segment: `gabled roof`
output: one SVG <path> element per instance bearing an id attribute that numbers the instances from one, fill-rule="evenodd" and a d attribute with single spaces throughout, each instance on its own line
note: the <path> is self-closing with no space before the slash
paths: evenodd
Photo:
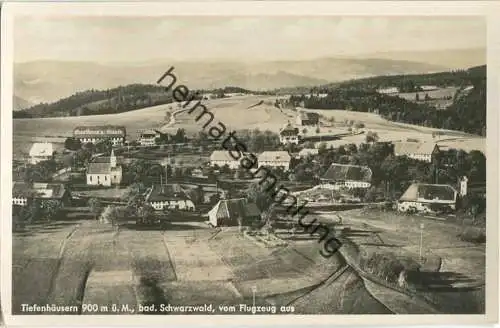
<path id="1" fill-rule="evenodd" d="M 336 181 L 352 181 L 371 182 L 372 172 L 370 168 L 365 166 L 350 165 L 346 165 L 342 164 L 332 163 L 322 178 L 323 180 Z"/>
<path id="2" fill-rule="evenodd" d="M 52 156 L 54 151 L 52 143 L 34 143 L 31 148 L 29 152 L 30 157 L 31 156 Z"/>
<path id="3" fill-rule="evenodd" d="M 66 190 L 63 184 L 55 183 L 32 183 L 32 184 L 24 182 L 14 182 L 12 189 L 13 197 L 30 197 L 46 199 L 59 199 L 63 197 Z"/>
<path id="4" fill-rule="evenodd" d="M 234 219 L 239 216 L 244 218 L 247 217 L 252 217 L 259 216 L 260 212 L 256 205 L 257 204 L 247 202 L 246 198 L 241 198 L 237 199 L 232 199 L 220 200 L 209 212 L 209 216 L 215 213 L 216 219 Z"/>
<path id="5" fill-rule="evenodd" d="M 290 162 L 291 158 L 291 157 L 287 151 L 265 151 L 258 156 L 258 161 L 261 162 Z"/>
<path id="6" fill-rule="evenodd" d="M 298 135 L 299 133 L 299 129 L 295 127 L 291 126 L 293 125 L 288 124 L 288 125 L 284 127 L 284 128 L 280 130 L 280 135 Z"/>
<path id="7" fill-rule="evenodd" d="M 146 197 L 146 201 L 152 202 L 161 201 L 186 200 L 190 200 L 190 197 L 179 184 L 170 184 L 168 185 L 153 185 L 148 193 Z"/>
<path id="8" fill-rule="evenodd" d="M 436 144 L 432 142 L 421 143 L 417 142 L 394 142 L 394 153 L 396 156 L 411 155 L 431 155 L 436 147 Z"/>
<path id="9" fill-rule="evenodd" d="M 410 185 L 400 198 L 400 201 L 412 201 L 435 202 L 455 202 L 456 200 L 457 191 L 453 187 L 449 185 L 437 184 L 432 184 L 414 183 Z"/>
<path id="10" fill-rule="evenodd" d="M 316 148 L 305 148 L 298 152 L 298 154 L 302 157 L 302 156 L 313 155 L 317 155 L 319 152 L 320 151 Z"/>
<path id="11" fill-rule="evenodd" d="M 229 151 L 225 150 L 221 151 L 222 150 L 215 150 L 217 151 L 213 151 L 210 157 L 210 161 L 237 161 L 230 155 Z"/>

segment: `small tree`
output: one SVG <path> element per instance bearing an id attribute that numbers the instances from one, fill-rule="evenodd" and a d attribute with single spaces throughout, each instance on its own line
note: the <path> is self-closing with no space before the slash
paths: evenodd
<path id="1" fill-rule="evenodd" d="M 75 138 L 70 137 L 66 139 L 64 143 L 65 148 L 69 150 L 75 151 L 81 148 L 82 145 L 79 139 L 75 139 Z"/>
<path id="2" fill-rule="evenodd" d="M 95 198 L 91 198 L 90 200 L 89 198 L 88 205 L 92 214 L 93 212 L 94 218 L 96 220 L 99 214 L 102 209 L 102 205 L 99 199 Z"/>
<path id="3" fill-rule="evenodd" d="M 318 135 L 320 133 L 320 129 L 318 126 L 315 131 Z"/>

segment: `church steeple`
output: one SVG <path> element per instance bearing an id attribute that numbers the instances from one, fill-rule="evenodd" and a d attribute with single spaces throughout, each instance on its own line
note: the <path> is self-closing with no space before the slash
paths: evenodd
<path id="1" fill-rule="evenodd" d="M 116 158 L 114 154 L 114 150 L 111 151 L 110 160 L 110 164 L 111 168 L 115 168 L 117 164 L 116 163 Z"/>

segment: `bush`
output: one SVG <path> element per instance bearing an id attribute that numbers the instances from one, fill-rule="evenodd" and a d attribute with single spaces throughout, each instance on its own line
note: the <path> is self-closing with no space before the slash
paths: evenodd
<path id="1" fill-rule="evenodd" d="M 394 253 L 378 253 L 376 252 L 360 257 L 360 266 L 365 272 L 371 273 L 384 280 L 392 284 L 397 284 L 399 276 L 403 272 L 410 272 L 419 271 L 420 266 L 417 262 L 410 258 L 398 258 Z"/>
<path id="2" fill-rule="evenodd" d="M 467 227 L 458 235 L 459 239 L 463 241 L 480 244 L 481 243 L 485 243 L 486 241 L 486 237 L 485 232 L 483 229 L 472 227 Z"/>

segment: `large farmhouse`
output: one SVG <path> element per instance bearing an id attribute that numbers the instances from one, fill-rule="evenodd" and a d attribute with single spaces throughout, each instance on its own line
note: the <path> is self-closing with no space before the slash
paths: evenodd
<path id="1" fill-rule="evenodd" d="M 160 138 L 160 133 L 155 130 L 150 129 L 146 130 L 142 130 L 138 132 L 139 136 L 138 141 L 142 146 L 152 146 L 156 145 L 156 138 Z"/>
<path id="2" fill-rule="evenodd" d="M 299 142 L 299 129 L 295 127 L 295 128 L 290 125 L 292 124 L 288 124 L 282 129 L 281 129 L 279 133 L 280 137 L 280 143 L 283 144 L 298 144 Z"/>
<path id="3" fill-rule="evenodd" d="M 154 185 L 147 191 L 145 200 L 156 210 L 160 211 L 166 208 L 172 210 L 191 211 L 195 211 L 195 206 L 189 195 L 182 189 L 180 185 L 174 184 L 169 185 Z"/>
<path id="4" fill-rule="evenodd" d="M 321 179 L 322 183 L 323 184 L 332 189 L 349 188 L 347 189 L 362 188 L 368 188 L 371 186 L 372 172 L 370 168 L 365 166 L 350 165 L 346 165 L 342 164 L 332 163 Z"/>
<path id="5" fill-rule="evenodd" d="M 58 183 L 39 183 L 13 182 L 12 193 L 12 201 L 13 205 L 25 206 L 29 204 L 34 200 L 39 200 L 42 202 L 41 206 L 43 206 L 43 201 L 47 201 L 50 200 L 59 202 L 61 206 L 69 205 L 71 197 L 69 191 L 65 188 L 64 184 Z"/>
<path id="6" fill-rule="evenodd" d="M 430 163 L 435 156 L 440 153 L 440 149 L 438 145 L 434 143 L 430 142 L 425 143 L 415 142 L 394 142 L 394 156 L 406 156 L 413 159 Z"/>
<path id="7" fill-rule="evenodd" d="M 399 212 L 419 212 L 430 213 L 442 210 L 455 210 L 458 192 L 452 186 L 448 185 L 432 184 L 414 183 L 408 187 L 408 188 L 400 198 L 397 207 Z"/>
<path id="8" fill-rule="evenodd" d="M 49 160 L 53 158 L 54 151 L 52 143 L 34 143 L 31 148 L 29 152 L 30 162 L 32 164 L 36 164 L 43 161 Z"/>
<path id="9" fill-rule="evenodd" d="M 117 163 L 117 159 L 112 149 L 110 157 L 102 157 L 96 158 L 96 160 L 90 163 L 89 163 L 86 175 L 87 185 L 98 185 L 105 186 L 120 185 L 122 178 L 122 167 Z"/>
<path id="10" fill-rule="evenodd" d="M 230 155 L 229 151 L 225 150 L 215 150 L 217 151 L 213 151 L 210 157 L 210 164 L 213 166 L 224 167 L 222 166 L 228 165 L 228 167 L 232 169 L 236 169 L 240 167 L 240 160 L 236 160 Z"/>
<path id="11" fill-rule="evenodd" d="M 76 127 L 73 132 L 74 138 L 79 139 L 82 144 L 89 143 L 97 143 L 101 141 L 108 140 L 114 145 L 121 145 L 124 143 L 126 136 L 126 129 L 122 126 L 117 126 L 108 125 L 104 126 L 84 126 Z"/>
<path id="12" fill-rule="evenodd" d="M 212 226 L 234 226 L 239 224 L 246 225 L 252 220 L 256 221 L 260 219 L 260 212 L 256 205 L 257 204 L 247 202 L 246 198 L 239 198 L 237 199 L 228 199 L 220 200 L 208 213 L 209 221 Z"/>
<path id="13" fill-rule="evenodd" d="M 258 164 L 260 168 L 261 166 L 268 167 L 273 167 L 277 168 L 282 167 L 286 171 L 288 171 L 290 165 L 291 157 L 288 152 L 284 151 L 265 151 L 258 156 Z"/>

